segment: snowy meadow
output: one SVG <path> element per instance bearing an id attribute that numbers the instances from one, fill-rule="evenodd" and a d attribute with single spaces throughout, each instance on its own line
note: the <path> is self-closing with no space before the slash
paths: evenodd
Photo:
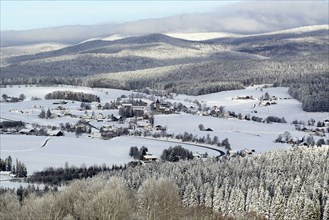
<path id="1" fill-rule="evenodd" d="M 297 131 L 291 122 L 295 120 L 306 122 L 312 118 L 316 121 L 328 119 L 328 113 L 309 113 L 302 110 L 300 103 L 289 96 L 287 88 L 279 87 L 275 88 L 271 87 L 253 86 L 246 89 L 222 92 L 199 96 L 174 95 L 170 98 L 153 96 L 153 100 L 157 98 L 164 102 L 169 101 L 173 103 L 182 103 L 188 107 L 191 106 L 195 107 L 195 99 L 204 107 L 224 106 L 226 111 L 232 111 L 246 115 L 262 117 L 273 116 L 286 118 L 287 123 L 262 123 L 230 117 L 222 118 L 202 115 L 201 112 L 168 114 L 154 114 L 154 125 L 160 125 L 166 128 L 166 133 L 175 135 L 187 132 L 192 134 L 196 137 L 217 137 L 221 140 L 228 138 L 233 152 L 246 149 L 255 151 L 256 153 L 290 148 L 292 144 L 286 143 L 275 143 L 274 140 L 286 130 L 296 139 L 309 135 L 302 131 Z M 170 146 L 179 144 L 195 153 L 207 153 L 210 157 L 218 156 L 218 152 L 185 143 L 173 143 L 162 140 L 154 140 L 131 136 L 124 136 L 113 138 L 109 140 L 102 140 L 99 135 L 87 135 L 77 136 L 73 133 L 65 132 L 64 137 L 51 137 L 45 148 L 39 148 L 47 137 L 21 134 L 11 134 L 1 133 L 1 159 L 11 155 L 14 161 L 18 158 L 26 164 L 29 174 L 47 167 L 62 167 L 66 162 L 70 165 L 78 166 L 83 165 L 87 166 L 104 164 L 108 166 L 125 164 L 132 160 L 129 154 L 129 147 L 134 146 L 140 147 L 144 146 L 148 148 L 149 152 L 160 158 L 162 151 Z M 36 123 L 43 126 L 59 126 L 66 123 L 77 123 L 81 118 L 68 116 L 45 119 L 38 117 L 42 108 L 49 109 L 56 113 L 54 100 L 44 100 L 44 95 L 51 92 L 61 90 L 94 94 L 100 97 L 101 103 L 112 102 L 123 96 L 127 97 L 135 92 L 120 90 L 69 86 L 48 87 L 13 86 L 1 89 L 1 95 L 5 94 L 10 97 L 17 97 L 22 93 L 26 97 L 24 101 L 12 103 L 8 102 L 1 102 L 1 121 L 9 120 L 22 121 L 29 127 Z M 82 102 L 70 101 L 64 107 L 71 113 L 81 117 L 84 113 L 78 110 Z M 128 127 L 128 121 L 121 124 L 112 122 L 92 120 L 88 122 L 97 128 L 108 125 L 120 127 Z M 276 105 L 264 106 L 258 105 L 260 99 L 266 92 L 272 97 L 276 97 Z M 105 115 L 118 114 L 118 110 L 98 110 L 92 106 L 92 110 L 88 110 L 88 114 L 97 114 L 101 113 Z M 210 127 L 211 131 L 201 131 L 198 126 L 202 123 L 206 129 Z M 250 99 L 239 99 L 236 97 L 247 97 L 254 97 Z M 98 130 L 92 128 L 92 134 L 96 134 Z M 146 98 L 142 100 L 150 101 L 145 99 L 152 96 L 144 94 Z M 36 96 L 41 100 L 31 100 Z M 324 138 L 328 138 L 327 132 Z M 315 141 L 320 137 L 314 137 Z M 218 148 L 224 151 L 224 148 Z"/>

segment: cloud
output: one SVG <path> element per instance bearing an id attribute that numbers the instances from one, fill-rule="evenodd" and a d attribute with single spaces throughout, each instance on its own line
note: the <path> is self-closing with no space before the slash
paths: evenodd
<path id="1" fill-rule="evenodd" d="M 256 33 L 272 31 L 310 25 L 323 24 L 328 24 L 329 15 L 328 14 L 328 2 L 294 1 L 280 1 L 276 2 L 272 1 L 266 1 L 264 2 L 244 2 L 234 5 L 230 5 L 218 10 L 218 18 L 222 18 L 225 20 L 220 24 L 222 30 L 238 33 Z"/>
<path id="2" fill-rule="evenodd" d="M 149 19 L 119 24 L 110 24 L 87 26 L 68 26 L 22 31 L 5 31 L 1 32 L 1 46 L 5 46 L 49 42 L 55 42 L 67 44 L 75 44 L 90 38 L 105 37 L 113 34 L 136 35 L 154 33 L 179 32 L 225 32 L 245 34 L 268 32 L 310 25 L 327 24 L 329 19 L 328 10 L 328 1 L 321 1 L 317 2 L 311 1 L 263 1 L 245 1 L 220 7 L 209 13 L 197 14 L 186 14 L 182 15 L 156 19 Z"/>

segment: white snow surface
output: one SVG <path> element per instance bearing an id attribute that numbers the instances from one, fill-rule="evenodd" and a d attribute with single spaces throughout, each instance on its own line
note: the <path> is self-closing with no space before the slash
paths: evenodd
<path id="1" fill-rule="evenodd" d="M 40 44 L 35 44 L 18 46 L 4 47 L 1 48 L 1 52 L 0 53 L 2 58 L 14 56 L 27 55 L 31 55 L 43 52 L 60 49 L 65 47 L 69 45 L 67 45 L 55 43 L 44 43 Z"/>
<path id="2" fill-rule="evenodd" d="M 156 140 L 149 140 L 136 137 L 120 137 L 109 140 L 94 139 L 82 137 L 78 138 L 74 137 L 52 137 L 44 148 L 39 148 L 47 137 L 37 136 L 15 135 L 1 135 L 1 158 L 5 158 L 10 155 L 14 162 L 17 158 L 27 166 L 28 174 L 31 174 L 35 171 L 42 170 L 46 167 L 63 167 L 67 161 L 69 165 L 79 166 L 83 164 L 87 166 L 95 165 L 101 165 L 105 163 L 108 166 L 115 165 L 122 165 L 133 160 L 129 155 L 129 150 L 131 146 L 135 146 L 139 147 L 144 146 L 148 148 L 149 152 L 160 158 L 163 150 L 175 145 L 174 143 L 169 143 Z M 183 146 L 194 152 L 206 152 L 211 156 L 216 156 L 220 154 L 215 151 L 185 144 L 180 144 Z"/>
<path id="3" fill-rule="evenodd" d="M 297 100 L 292 98 L 288 93 L 288 87 L 275 87 L 263 88 L 261 92 L 261 86 L 252 86 L 245 89 L 228 91 L 221 92 L 198 96 L 179 95 L 176 99 L 181 100 L 189 99 L 193 101 L 197 100 L 203 104 L 205 104 L 210 107 L 215 106 L 225 106 L 225 111 L 234 111 L 236 114 L 241 113 L 244 115 L 249 114 L 252 116 L 254 115 L 260 117 L 266 118 L 267 116 L 271 116 L 284 117 L 287 121 L 289 123 L 296 119 L 299 120 L 306 121 L 312 118 L 316 120 L 316 121 L 325 119 L 329 116 L 328 112 L 307 112 L 303 111 L 302 107 L 302 103 Z M 267 91 L 271 97 L 274 96 L 280 99 L 278 100 L 274 100 L 277 104 L 265 107 L 256 106 L 254 109 L 254 104 L 258 104 L 262 95 L 264 96 Z M 252 96 L 256 99 L 252 100 L 231 100 L 239 96 Z M 252 113 L 255 109 L 258 113 Z"/>
<path id="4" fill-rule="evenodd" d="M 43 99 L 46 94 L 49 93 L 56 91 L 66 91 L 79 92 L 90 93 L 96 95 L 100 97 L 102 102 L 107 102 L 112 101 L 118 97 L 122 95 L 129 95 L 133 92 L 130 91 L 114 89 L 96 88 L 85 87 L 79 86 L 61 85 L 56 87 L 55 86 L 51 87 L 43 87 L 31 86 L 33 87 L 21 85 L 19 86 L 15 85 L 15 86 L 4 88 L 0 88 L 1 94 L 8 94 L 6 95 L 11 96 L 18 97 L 21 93 L 25 94 L 26 98 L 26 100 L 29 100 L 34 96 L 38 97 Z M 105 93 L 108 92 L 108 94 Z"/>
<path id="5" fill-rule="evenodd" d="M 212 39 L 223 38 L 230 38 L 247 37 L 251 36 L 270 35 L 278 34 L 291 33 L 297 33 L 299 34 L 311 31 L 326 29 L 324 30 L 329 29 L 329 25 L 314 25 L 312 26 L 308 26 L 290 29 L 264 33 L 258 34 L 237 34 L 222 32 L 194 32 L 190 33 L 178 32 L 162 33 L 165 35 L 172 37 L 177 38 L 194 41 L 203 41 Z M 97 40 L 112 41 L 134 36 L 142 36 L 140 35 L 114 34 L 107 37 L 101 38 L 93 38 L 82 42 Z"/>
<path id="6" fill-rule="evenodd" d="M 325 25 L 316 25 L 306 26 L 284 30 L 272 32 L 260 34 L 254 34 L 257 35 L 267 35 L 278 34 L 291 33 L 295 33 L 299 34 L 312 31 L 323 30 L 327 30 L 329 29 L 329 25 L 327 24 L 323 24 Z"/>
<path id="7" fill-rule="evenodd" d="M 246 121 L 245 120 L 241 121 L 236 119 L 225 119 L 186 114 L 187 115 L 160 115 L 155 117 L 155 124 L 158 125 L 167 126 L 168 128 L 167 133 L 182 134 L 185 132 L 191 133 L 200 137 L 206 136 L 209 134 L 212 139 L 216 135 L 221 142 L 224 138 L 228 138 L 233 150 L 242 150 L 246 148 L 250 150 L 254 149 L 257 152 L 263 152 L 278 149 L 284 149 L 290 146 L 286 144 L 278 144 L 273 142 L 276 138 L 286 130 L 291 130 L 292 135 L 303 136 L 301 132 L 294 132 L 291 124 L 268 124 Z M 199 124 L 203 124 L 206 129 L 210 128 L 214 131 L 200 131 L 198 127 Z"/>
<path id="8" fill-rule="evenodd" d="M 294 119 L 301 120 L 306 122 L 311 118 L 322 121 L 328 118 L 328 112 L 309 113 L 302 110 L 300 102 L 291 98 L 288 92 L 288 88 L 280 87 L 259 89 L 264 86 L 253 86 L 246 89 L 222 92 L 199 96 L 178 95 L 168 102 L 181 102 L 189 106 L 196 106 L 192 101 L 197 100 L 202 104 L 210 107 L 217 106 L 225 106 L 226 111 L 235 111 L 235 113 L 249 114 L 265 118 L 270 115 L 285 118 L 288 123 L 283 124 L 275 123 L 269 124 L 243 120 L 217 118 L 213 117 L 187 114 L 155 115 L 155 125 L 167 126 L 167 133 L 182 134 L 186 132 L 202 137 L 209 134 L 212 139 L 215 135 L 221 140 L 228 138 L 233 150 L 254 149 L 258 152 L 288 148 L 290 145 L 274 143 L 276 138 L 285 131 L 289 131 L 294 138 L 299 138 L 308 135 L 304 132 L 297 132 L 290 123 Z M 150 140 L 128 136 L 116 138 L 109 140 L 94 139 L 83 136 L 76 138 L 74 134 L 65 132 L 65 137 L 52 137 L 44 148 L 39 148 L 47 137 L 41 136 L 12 135 L 0 134 L 0 151 L 1 159 L 11 155 L 15 161 L 17 158 L 27 165 L 29 175 L 48 166 L 63 167 L 66 161 L 70 165 L 80 166 L 82 163 L 88 166 L 96 164 L 100 165 L 104 163 L 109 166 L 113 164 L 121 165 L 132 160 L 128 154 L 131 146 L 147 146 L 150 152 L 159 157 L 164 149 L 178 144 L 157 140 Z M 46 109 L 50 108 L 52 113 L 58 113 L 54 109 L 57 105 L 53 104 L 54 100 L 43 100 L 31 101 L 32 96 L 43 98 L 46 93 L 61 90 L 90 93 L 100 96 L 102 104 L 112 101 L 123 95 L 130 95 L 132 91 L 69 86 L 51 87 L 36 87 L 14 86 L 1 89 L 1 94 L 17 97 L 23 93 L 27 98 L 23 102 L 13 103 L 0 103 L 0 112 L 2 118 L 13 120 L 20 120 L 27 123 L 27 127 L 31 127 L 32 122 L 42 125 L 53 125 L 57 126 L 61 123 L 76 123 L 80 118 L 63 117 L 52 119 L 40 119 L 38 115 L 42 109 L 33 107 L 38 106 Z M 254 104 L 258 104 L 261 96 L 267 93 L 278 98 L 277 104 L 265 107 L 258 106 L 254 108 Z M 211 156 L 217 156 L 218 152 L 186 144 L 180 144 L 194 152 L 206 152 Z M 64 107 L 69 109 L 72 114 L 82 115 L 85 111 L 78 111 L 81 102 L 69 102 Z M 92 102 L 93 109 L 88 111 L 89 116 L 94 110 L 96 115 L 101 112 L 105 115 L 118 114 L 118 110 L 96 110 Z M 99 127 L 113 123 L 117 127 L 121 126 L 127 127 L 127 123 L 122 125 L 104 120 L 103 122 L 91 121 L 94 126 Z M 234 97 L 252 95 L 255 100 L 233 100 Z M 198 124 L 203 124 L 205 128 L 210 128 L 214 131 L 199 131 Z M 325 139 L 329 138 L 327 133 Z"/>
<path id="9" fill-rule="evenodd" d="M 230 33 L 218 32 L 209 32 L 191 33 L 182 33 L 176 32 L 178 33 L 166 33 L 165 35 L 172 37 L 177 38 L 194 41 L 203 41 L 211 39 L 221 38 L 234 37 L 238 37 L 243 35 L 234 34 Z"/>

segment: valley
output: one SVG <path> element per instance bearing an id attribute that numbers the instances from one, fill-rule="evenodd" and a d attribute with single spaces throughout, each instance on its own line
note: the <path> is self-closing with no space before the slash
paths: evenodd
<path id="1" fill-rule="evenodd" d="M 64 197 L 86 183 L 86 191 L 114 184 L 123 188 L 118 191 L 139 197 L 147 184 L 162 185 L 156 192 L 162 192 L 171 184 L 170 189 L 159 200 L 178 199 L 173 207 L 181 217 L 187 213 L 193 218 L 225 219 L 231 215 L 255 216 L 259 219 L 281 219 L 279 215 L 292 216 L 298 219 L 313 219 L 305 216 L 320 214 L 324 220 L 329 208 L 327 185 L 328 174 L 329 116 L 329 54 L 328 25 L 317 25 L 261 34 L 199 33 L 168 33 L 133 36 L 127 35 L 116 35 L 91 39 L 72 45 L 49 43 L 1 48 L 0 107 L 0 195 L 4 195 L 3 201 L 29 201 L 34 206 L 38 200 L 62 203 L 55 195 Z M 124 203 L 141 204 L 139 200 L 127 198 Z M 63 214 L 63 219 L 69 212 L 79 217 L 83 211 L 71 211 Z M 23 203 L 18 209 L 21 216 L 26 212 Z M 111 192 L 106 187 L 101 191 L 101 197 Z M 83 192 L 84 197 L 95 198 L 93 193 Z M 125 215 L 131 210 L 139 210 L 138 215 L 143 216 L 142 209 L 130 208 Z M 300 203 L 303 210 L 299 211 L 293 206 Z M 84 200 L 80 198 L 71 203 L 78 204 Z M 6 209 L 9 216 L 13 216 L 11 209 Z M 148 198 L 158 198 L 154 194 Z"/>
<path id="2" fill-rule="evenodd" d="M 1 92 L 7 96 L 6 101 L 2 97 L 1 108 L 1 157 L 5 158 L 10 155 L 14 161 L 18 159 L 26 164 L 29 174 L 50 167 L 63 167 L 66 162 L 71 166 L 88 166 L 105 164 L 106 166 L 123 165 L 133 160 L 128 154 L 130 147 L 134 146 L 147 148 L 155 157 L 160 158 L 163 150 L 176 145 L 180 145 L 196 154 L 202 154 L 207 153 L 208 157 L 216 157 L 222 155 L 215 150 L 220 150 L 224 154 L 233 154 L 239 152 L 252 152 L 256 154 L 273 150 L 289 149 L 295 146 L 306 144 L 307 137 L 312 137 L 314 146 L 322 138 L 328 145 L 328 113 L 309 113 L 302 110 L 301 103 L 289 96 L 287 87 L 272 87 L 268 85 L 259 85 L 240 90 L 220 92 L 207 95 L 192 96 L 155 91 L 150 92 L 159 94 L 147 94 L 138 92 L 121 90 L 60 85 L 56 87 L 16 86 L 1 87 Z M 92 94 L 100 97 L 100 102 L 85 103 L 89 108 L 82 110 L 82 102 L 63 99 L 45 99 L 44 95 L 58 91 Z M 277 143 L 276 138 L 286 132 L 290 133 L 286 142 Z M 278 123 L 265 120 L 269 116 L 284 119 L 285 123 Z M 16 102 L 10 102 L 11 97 L 21 97 L 23 93 L 26 99 Z M 22 122 L 23 125 L 10 127 L 6 122 Z M 47 117 L 41 117 L 40 113 L 44 110 L 51 113 Z M 225 138 L 229 141 L 229 147 L 220 144 Z M 297 124 L 308 130 L 296 130 Z M 323 122 L 325 127 L 316 127 L 319 122 Z M 40 147 L 46 139 L 50 138 L 44 147 Z M 132 114 L 128 113 L 128 108 L 132 108 Z M 253 117 L 262 119 L 254 122 Z M 261 100 L 268 98 L 267 93 L 271 100 Z M 158 101 L 160 106 L 155 106 Z M 142 103 L 139 107 L 136 103 Z M 181 135 L 181 139 L 176 135 Z"/>

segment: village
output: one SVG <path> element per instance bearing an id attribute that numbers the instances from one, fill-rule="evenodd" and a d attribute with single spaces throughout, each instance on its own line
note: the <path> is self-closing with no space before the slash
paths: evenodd
<path id="1" fill-rule="evenodd" d="M 180 154 L 188 150 L 188 159 L 205 160 L 210 157 L 218 160 L 230 157 L 254 157 L 259 153 L 275 149 L 306 147 L 322 147 L 328 145 L 329 119 L 324 113 L 315 114 L 299 111 L 298 103 L 287 94 L 285 88 L 268 88 L 262 93 L 260 85 L 241 90 L 221 92 L 202 96 L 189 96 L 150 90 L 146 93 L 111 89 L 65 86 L 57 87 L 14 87 L 2 88 L 0 130 L 2 145 L 1 152 L 3 161 L 10 157 L 24 168 L 20 174 L 8 173 L 8 169 L 3 169 L 2 177 L 10 179 L 31 174 L 46 167 L 60 167 L 67 163 L 75 167 L 105 164 L 109 166 L 119 167 L 145 165 L 167 161 L 173 162 L 187 159 Z M 297 114 L 288 114 L 291 108 L 297 109 Z M 131 148 L 135 152 L 141 152 L 136 155 L 130 154 Z"/>
<path id="2" fill-rule="evenodd" d="M 167 132 L 168 126 L 161 124 L 155 124 L 155 115 L 187 114 L 214 117 L 226 119 L 234 119 L 264 123 L 286 123 L 285 118 L 281 118 L 270 116 L 266 118 L 255 116 L 257 113 L 256 107 L 267 107 L 278 104 L 277 101 L 290 99 L 286 97 L 270 96 L 268 92 L 256 99 L 253 95 L 240 95 L 232 98 L 232 102 L 243 102 L 250 103 L 250 113 L 244 115 L 240 113 L 226 110 L 224 106 L 219 106 L 215 105 L 210 107 L 199 101 L 185 100 L 181 102 L 172 102 L 173 99 L 167 99 L 163 96 L 147 96 L 144 94 L 132 94 L 128 96 L 122 95 L 109 102 L 102 103 L 99 98 L 95 98 L 99 101 L 85 102 L 64 99 L 52 100 L 44 100 L 34 97 L 27 103 L 34 104 L 30 107 L 24 104 L 24 108 L 11 108 L 7 111 L 13 114 L 22 120 L 17 120 L 1 118 L 0 131 L 3 134 L 18 134 L 44 136 L 62 136 L 75 134 L 76 138 L 82 135 L 92 138 L 110 139 L 118 136 L 125 135 L 164 137 L 172 137 L 174 136 Z M 305 126 L 305 122 L 294 122 L 296 130 L 301 131 L 313 136 L 325 137 L 326 132 L 329 122 L 328 118 L 322 122 L 318 121 L 318 126 L 312 128 Z M 24 94 L 20 94 L 18 98 L 2 94 L 1 103 L 21 103 L 26 98 Z M 212 132 L 213 128 L 209 127 L 204 129 L 204 131 Z M 175 94 L 168 94 L 168 97 L 172 98 Z M 296 144 L 299 142 L 295 141 L 290 144 Z M 36 119 L 31 121 L 29 118 Z"/>

